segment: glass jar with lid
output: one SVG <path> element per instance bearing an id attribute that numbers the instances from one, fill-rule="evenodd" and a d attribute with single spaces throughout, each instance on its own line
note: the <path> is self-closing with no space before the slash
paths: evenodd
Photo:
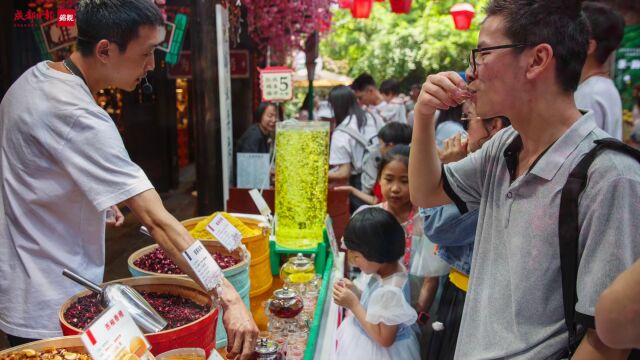
<path id="1" fill-rule="evenodd" d="M 291 284 L 305 284 L 311 281 L 315 278 L 315 267 L 313 259 L 305 257 L 302 253 L 298 253 L 296 256 L 292 257 L 281 267 L 280 274 L 280 278 L 284 281 Z"/>
<path id="2" fill-rule="evenodd" d="M 277 343 L 270 339 L 266 338 L 259 338 L 256 344 L 253 355 L 251 356 L 251 360 L 284 360 L 285 358 L 282 350 L 278 347 Z"/>
<path id="3" fill-rule="evenodd" d="M 290 319 L 295 317 L 302 312 L 304 307 L 302 298 L 296 291 L 292 290 L 285 286 L 283 288 L 275 291 L 272 298 L 267 301 L 267 307 L 270 315 L 282 319 Z"/>

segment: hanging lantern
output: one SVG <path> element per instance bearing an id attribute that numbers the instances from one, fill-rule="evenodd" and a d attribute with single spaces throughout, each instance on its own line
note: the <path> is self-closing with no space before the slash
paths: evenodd
<path id="1" fill-rule="evenodd" d="M 453 6 L 450 10 L 450 14 L 452 15 L 456 29 L 461 30 L 467 30 L 470 28 L 471 22 L 475 14 L 474 8 L 471 4 L 465 3 L 460 3 Z"/>
<path id="2" fill-rule="evenodd" d="M 392 12 L 398 14 L 406 14 L 410 13 L 412 0 L 390 0 L 391 8 Z"/>
<path id="3" fill-rule="evenodd" d="M 338 2 L 339 8 L 344 9 L 350 9 L 352 5 L 352 0 L 338 0 Z"/>
<path id="4" fill-rule="evenodd" d="M 352 17 L 355 18 L 368 18 L 370 15 L 373 3 L 373 0 L 353 0 L 351 9 Z"/>

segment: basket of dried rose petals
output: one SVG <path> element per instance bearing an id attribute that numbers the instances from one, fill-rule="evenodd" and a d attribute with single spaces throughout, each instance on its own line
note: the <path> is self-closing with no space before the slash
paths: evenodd
<path id="1" fill-rule="evenodd" d="M 152 347 L 151 352 L 155 355 L 178 348 L 202 348 L 209 355 L 214 346 L 216 337 L 216 326 L 219 312 L 217 303 L 210 295 L 206 293 L 192 280 L 185 278 L 165 276 L 148 276 L 117 280 L 111 283 L 122 283 L 130 286 L 139 292 L 149 303 L 168 323 L 167 329 L 157 333 L 145 335 Z M 87 290 L 76 294 L 64 303 L 59 312 L 59 320 L 64 335 L 77 335 L 102 313 L 103 309 L 97 296 Z"/>

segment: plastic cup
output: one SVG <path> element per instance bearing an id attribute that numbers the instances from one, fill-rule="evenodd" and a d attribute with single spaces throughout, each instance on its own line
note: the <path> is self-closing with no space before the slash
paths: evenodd
<path id="1" fill-rule="evenodd" d="M 275 343 L 276 343 L 281 351 L 286 352 L 288 348 L 288 339 L 282 336 L 277 336 L 279 337 L 274 338 Z"/>

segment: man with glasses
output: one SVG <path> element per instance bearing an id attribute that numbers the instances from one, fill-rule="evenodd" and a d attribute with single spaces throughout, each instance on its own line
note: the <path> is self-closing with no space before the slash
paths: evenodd
<path id="1" fill-rule="evenodd" d="M 492 0 L 487 7 L 487 16 L 482 25 L 477 49 L 473 50 L 467 75 L 468 85 L 454 71 L 430 75 L 423 86 L 416 108 L 409 172 L 412 202 L 421 207 L 432 207 L 448 203 L 480 208 L 469 285 L 456 350 L 456 359 L 554 359 L 568 356 L 568 331 L 564 318 L 558 230 L 560 192 L 576 163 L 594 146 L 593 140 L 609 136 L 595 125 L 593 113 L 577 110 L 573 97 L 585 59 L 588 42 L 588 25 L 582 16 L 579 1 Z M 598 156 L 590 168 L 589 183 L 579 200 L 579 267 L 577 281 L 576 319 L 588 328 L 599 294 L 640 255 L 640 243 L 636 239 L 640 226 L 634 218 L 640 208 L 635 197 L 640 191 L 640 169 L 634 159 L 615 152 L 606 152 Z M 498 133 L 478 151 L 457 162 L 442 166 L 434 142 L 433 115 L 437 109 L 446 109 L 465 101 L 474 101 L 478 114 L 484 117 L 503 115 L 511 119 L 512 127 Z M 601 342 L 593 329 L 589 329 L 575 352 L 574 359 L 622 359 L 629 352 L 609 349 Z"/>

